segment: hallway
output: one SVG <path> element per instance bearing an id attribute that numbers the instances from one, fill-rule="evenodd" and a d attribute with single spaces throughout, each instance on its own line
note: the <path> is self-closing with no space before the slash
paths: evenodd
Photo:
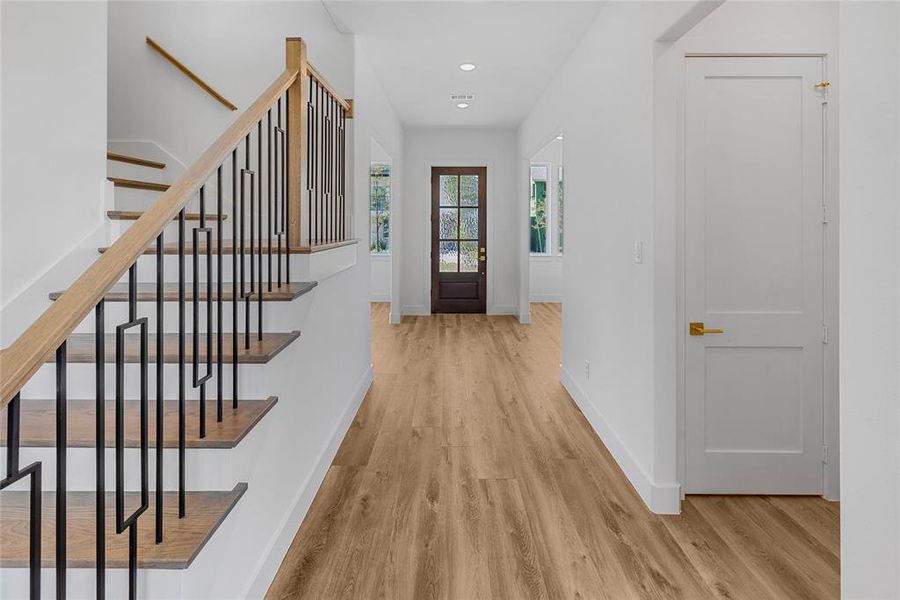
<path id="1" fill-rule="evenodd" d="M 444 315 L 403 319 L 401 326 L 388 326 L 388 306 L 372 305 L 373 350 L 376 378 L 269 590 L 267 598 L 515 598 L 837 598 L 839 594 L 839 506 L 814 497 L 689 497 L 680 516 L 658 516 L 649 512 L 558 381 L 561 311 L 560 304 L 532 304 L 533 325 L 521 326 L 511 317 Z"/>

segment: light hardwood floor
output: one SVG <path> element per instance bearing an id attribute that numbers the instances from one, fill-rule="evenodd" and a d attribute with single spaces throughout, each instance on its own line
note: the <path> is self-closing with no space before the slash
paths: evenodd
<path id="1" fill-rule="evenodd" d="M 839 597 L 839 505 L 817 498 L 690 496 L 680 516 L 658 516 L 650 513 L 558 381 L 561 312 L 558 304 L 535 304 L 532 326 L 520 326 L 514 318 L 459 315 L 407 318 L 398 326 L 388 325 L 388 305 L 372 306 L 374 382 L 268 592 L 268 598 L 459 599 L 500 598 L 640 598 L 823 599 Z"/>

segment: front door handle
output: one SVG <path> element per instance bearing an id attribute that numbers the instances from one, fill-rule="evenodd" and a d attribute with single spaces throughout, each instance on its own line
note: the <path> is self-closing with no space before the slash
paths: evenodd
<path id="1" fill-rule="evenodd" d="M 704 329 L 704 322 L 691 322 L 689 325 L 689 334 L 692 336 L 701 336 L 707 334 L 720 334 L 724 333 L 724 329 Z"/>

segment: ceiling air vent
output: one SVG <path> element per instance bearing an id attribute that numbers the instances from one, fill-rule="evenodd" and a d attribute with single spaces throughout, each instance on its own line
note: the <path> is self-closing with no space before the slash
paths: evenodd
<path id="1" fill-rule="evenodd" d="M 451 94 L 450 98 L 454 102 L 471 102 L 475 98 L 473 94 Z"/>

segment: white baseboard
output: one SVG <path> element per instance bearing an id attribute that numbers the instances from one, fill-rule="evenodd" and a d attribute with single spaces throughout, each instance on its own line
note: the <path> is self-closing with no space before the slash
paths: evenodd
<path id="1" fill-rule="evenodd" d="M 519 312 L 518 317 L 520 324 L 531 324 L 531 314 L 530 310 L 523 312 Z"/>
<path id="2" fill-rule="evenodd" d="M 403 306 L 401 314 L 403 315 L 420 316 L 428 316 L 432 314 L 429 308 L 424 306 L 418 305 L 407 305 Z"/>
<path id="3" fill-rule="evenodd" d="M 300 489 L 291 504 L 292 508 L 284 518 L 254 571 L 249 584 L 240 594 L 240 598 L 263 598 L 274 577 L 328 470 L 372 383 L 374 375 L 371 364 L 361 377 L 351 402 L 337 424 L 328 443 L 321 453 L 314 469 Z"/>
<path id="4" fill-rule="evenodd" d="M 580 387 L 567 369 L 561 365 L 560 372 L 560 382 L 579 407 L 599 437 L 610 452 L 629 481 L 652 512 L 659 514 L 680 514 L 681 492 L 679 485 L 659 485 L 654 482 L 635 459 L 604 417 L 596 408 L 584 390 Z"/>
<path id="5" fill-rule="evenodd" d="M 517 315 L 519 311 L 517 306 L 497 305 L 491 305 L 493 306 L 488 306 L 486 311 L 488 315 Z"/>
<path id="6" fill-rule="evenodd" d="M 370 302 L 376 302 L 381 303 L 390 302 L 391 298 L 389 293 L 370 293 Z"/>
<path id="7" fill-rule="evenodd" d="M 528 302 L 549 303 L 561 303 L 563 299 L 561 294 L 531 294 Z"/>

